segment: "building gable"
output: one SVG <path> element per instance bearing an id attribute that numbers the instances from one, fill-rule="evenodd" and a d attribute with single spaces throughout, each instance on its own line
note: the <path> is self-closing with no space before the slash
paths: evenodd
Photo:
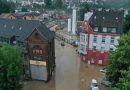
<path id="1" fill-rule="evenodd" d="M 41 35 L 37 29 L 34 29 L 34 30 L 29 36 L 27 39 L 27 41 L 39 42 L 43 42 L 48 41 L 43 35 Z"/>

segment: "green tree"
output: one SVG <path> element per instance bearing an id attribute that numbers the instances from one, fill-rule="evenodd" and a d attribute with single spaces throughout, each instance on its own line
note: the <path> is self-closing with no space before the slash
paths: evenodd
<path id="1" fill-rule="evenodd" d="M 86 11 L 89 11 L 89 7 L 90 8 L 88 3 L 82 3 L 79 7 L 78 16 L 79 14 L 79 18 L 82 22 L 84 19 L 84 14 L 88 12 Z"/>
<path id="2" fill-rule="evenodd" d="M 8 2 L 5 0 L 0 0 L 0 14 L 3 13 L 8 13 L 12 12 L 10 13 L 15 12 L 15 4 L 12 2 Z"/>
<path id="3" fill-rule="evenodd" d="M 44 0 L 45 4 L 45 8 L 47 9 L 51 9 L 52 5 L 52 0 Z"/>
<path id="4" fill-rule="evenodd" d="M 130 9 L 128 12 L 128 16 L 127 14 L 124 21 L 124 26 L 122 27 L 124 27 L 123 31 L 124 33 L 128 33 L 128 30 L 130 30 Z"/>
<path id="5" fill-rule="evenodd" d="M 106 75 L 108 79 L 111 83 L 111 85 L 112 87 L 117 85 L 122 77 L 122 70 L 128 70 L 130 66 L 130 32 L 127 34 L 122 36 L 120 40 L 119 41 L 119 45 L 118 45 L 116 50 L 110 55 L 110 58 L 107 71 Z"/>
<path id="6" fill-rule="evenodd" d="M 61 0 L 55 0 L 54 3 L 55 3 L 54 6 L 56 9 L 62 9 L 63 7 L 63 1 Z"/>
<path id="7" fill-rule="evenodd" d="M 130 90 L 130 67 L 128 71 L 124 70 L 121 71 L 121 74 L 122 78 L 120 78 L 118 84 L 117 82 L 116 87 L 113 87 L 112 90 Z"/>
<path id="8" fill-rule="evenodd" d="M 10 46 L 6 44 L 1 48 L 0 49 L 0 90 L 21 90 L 22 86 L 23 68 L 23 59 L 21 57 L 17 47 L 10 47 Z"/>
<path id="9" fill-rule="evenodd" d="M 27 12 L 27 10 L 28 12 L 27 7 L 23 6 L 21 10 L 23 12 Z"/>

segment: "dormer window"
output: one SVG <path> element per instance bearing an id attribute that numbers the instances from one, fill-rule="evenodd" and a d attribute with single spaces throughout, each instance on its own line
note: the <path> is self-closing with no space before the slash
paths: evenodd
<path id="1" fill-rule="evenodd" d="M 107 32 L 107 28 L 105 27 L 103 27 L 103 32 Z"/>
<path id="2" fill-rule="evenodd" d="M 94 30 L 96 32 L 98 32 L 98 27 L 95 27 Z"/>
<path id="3" fill-rule="evenodd" d="M 23 28 L 20 26 L 19 29 L 20 30 Z"/>
<path id="4" fill-rule="evenodd" d="M 6 28 L 6 24 L 5 23 L 4 28 Z"/>
<path id="5" fill-rule="evenodd" d="M 96 16 L 93 18 L 96 19 Z"/>
<path id="6" fill-rule="evenodd" d="M 13 44 L 16 44 L 16 41 L 13 41 Z"/>
<path id="7" fill-rule="evenodd" d="M 13 26 L 10 28 L 14 29 L 14 26 Z"/>
<path id="8" fill-rule="evenodd" d="M 116 28 L 112 28 L 112 32 L 111 30 L 112 33 L 116 33 Z"/>
<path id="9" fill-rule="evenodd" d="M 118 17 L 116 17 L 116 20 L 118 20 Z"/>

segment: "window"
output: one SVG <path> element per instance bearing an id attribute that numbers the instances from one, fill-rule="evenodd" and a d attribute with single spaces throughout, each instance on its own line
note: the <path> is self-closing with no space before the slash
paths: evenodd
<path id="1" fill-rule="evenodd" d="M 42 54 L 42 50 L 39 50 L 39 53 Z"/>
<path id="2" fill-rule="evenodd" d="M 26 17 L 24 17 L 24 20 L 26 20 Z"/>
<path id="3" fill-rule="evenodd" d="M 23 28 L 20 26 L 19 29 L 20 30 Z"/>
<path id="4" fill-rule="evenodd" d="M 39 54 L 39 51 L 40 50 L 36 49 L 36 54 Z"/>
<path id="5" fill-rule="evenodd" d="M 116 33 L 116 28 L 112 28 L 112 32 L 111 30 L 112 33 Z"/>
<path id="6" fill-rule="evenodd" d="M 98 27 L 95 27 L 94 30 L 96 33 L 98 31 Z"/>
<path id="7" fill-rule="evenodd" d="M 81 34 L 81 39 L 80 37 L 81 41 L 80 39 L 81 42 L 85 42 L 85 35 Z"/>
<path id="8" fill-rule="evenodd" d="M 111 28 L 107 28 L 107 30 L 110 34 L 111 31 Z"/>
<path id="9" fill-rule="evenodd" d="M 107 28 L 105 27 L 103 27 L 103 32 L 107 32 Z"/>
<path id="10" fill-rule="evenodd" d="M 110 51 L 113 51 L 115 49 L 111 48 L 110 47 Z"/>
<path id="11" fill-rule="evenodd" d="M 105 36 L 102 36 L 102 42 L 104 45 L 105 41 Z"/>
<path id="12" fill-rule="evenodd" d="M 96 51 L 96 46 L 93 46 L 93 51 Z"/>
<path id="13" fill-rule="evenodd" d="M 93 42 L 96 43 L 97 41 L 97 36 L 94 36 Z"/>
<path id="14" fill-rule="evenodd" d="M 85 50 L 85 45 L 81 44 L 80 46 L 80 50 L 84 52 Z"/>
<path id="15" fill-rule="evenodd" d="M 42 54 L 42 49 L 38 46 L 37 45 L 33 47 L 33 52 L 32 50 L 33 54 Z"/>
<path id="16" fill-rule="evenodd" d="M 10 28 L 14 29 L 14 26 L 13 26 Z"/>
<path id="17" fill-rule="evenodd" d="M 88 40 L 88 36 L 86 34 L 86 43 Z"/>
<path id="18" fill-rule="evenodd" d="M 4 26 L 5 29 L 7 27 L 5 23 Z"/>
<path id="19" fill-rule="evenodd" d="M 109 43 L 114 44 L 114 37 L 111 37 L 111 42 Z"/>
<path id="20" fill-rule="evenodd" d="M 107 31 L 110 33 L 116 33 L 116 28 L 107 28 Z"/>
<path id="21" fill-rule="evenodd" d="M 13 41 L 13 45 L 14 44 L 18 43 L 15 41 L 17 40 Z"/>
<path id="22" fill-rule="evenodd" d="M 105 47 L 101 47 L 101 53 L 104 53 L 105 49 Z"/>

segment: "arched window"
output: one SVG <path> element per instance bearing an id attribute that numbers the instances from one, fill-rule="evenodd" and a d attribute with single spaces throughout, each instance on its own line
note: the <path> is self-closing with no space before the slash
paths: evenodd
<path id="1" fill-rule="evenodd" d="M 43 60 L 43 55 L 42 57 L 43 52 L 41 47 L 37 45 L 35 45 L 32 50 L 33 56 L 34 61 L 35 60 L 39 60 L 39 61 Z"/>
<path id="2" fill-rule="evenodd" d="M 36 45 L 33 47 L 33 54 L 43 54 L 42 49 L 40 46 Z"/>

